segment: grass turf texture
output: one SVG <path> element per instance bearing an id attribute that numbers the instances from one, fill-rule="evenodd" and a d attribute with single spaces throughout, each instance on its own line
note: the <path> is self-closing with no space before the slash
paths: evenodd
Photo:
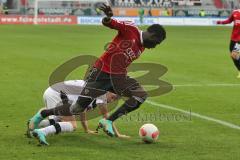
<path id="1" fill-rule="evenodd" d="M 56 67 L 73 57 L 86 54 L 100 56 L 103 51 L 103 47 L 117 32 L 100 26 L 13 26 L 1 25 L 0 30 L 1 39 L 0 48 L 0 86 L 1 90 L 0 95 L 1 99 L 0 104 L 1 111 L 0 122 L 0 159 L 38 159 L 44 160 L 63 159 L 67 160 L 82 159 L 135 159 L 192 160 L 211 160 L 216 159 L 221 160 L 240 159 L 240 143 L 239 130 L 232 129 L 215 123 L 193 117 L 189 120 L 178 121 L 170 120 L 163 120 L 152 122 L 159 127 L 161 134 L 158 142 L 150 145 L 143 144 L 138 137 L 138 128 L 146 122 L 129 121 L 125 118 L 116 121 L 120 131 L 133 137 L 127 141 L 108 137 L 102 133 L 96 136 L 83 133 L 81 127 L 74 133 L 48 137 L 50 147 L 38 147 L 36 141 L 27 139 L 24 135 L 26 122 L 43 104 L 42 95 L 48 84 L 48 77 Z M 170 71 L 162 78 L 173 84 L 202 84 L 223 83 L 240 84 L 236 77 L 237 73 L 229 57 L 228 50 L 229 36 L 231 29 L 226 27 L 167 27 L 167 40 L 160 46 L 152 50 L 148 50 L 135 62 L 150 62 L 164 64 Z M 155 102 L 168 105 L 195 112 L 240 125 L 239 94 L 240 86 L 232 87 L 210 87 L 177 87 L 170 93 L 166 95 L 148 99 Z M 131 114 L 142 113 L 154 113 L 159 112 L 169 115 L 178 113 L 173 111 L 159 108 L 146 103 L 137 111 Z M 67 79 L 78 79 L 82 73 L 80 69 L 73 72 Z M 90 120 L 90 128 L 94 129 L 98 119 Z"/>

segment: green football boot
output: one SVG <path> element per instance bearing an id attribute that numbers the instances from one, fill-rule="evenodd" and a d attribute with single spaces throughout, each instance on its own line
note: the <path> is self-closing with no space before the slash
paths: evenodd
<path id="1" fill-rule="evenodd" d="M 38 139 L 38 140 L 41 146 L 42 145 L 49 145 L 49 144 L 46 140 L 46 136 L 45 135 L 41 130 L 37 129 L 35 129 L 32 133 L 33 136 Z"/>
<path id="2" fill-rule="evenodd" d="M 112 121 L 105 119 L 101 119 L 99 122 L 99 124 L 97 130 L 98 132 L 98 129 L 103 128 L 103 130 L 107 135 L 112 137 L 116 135 L 115 134 L 113 130 L 113 126 Z"/>
<path id="3" fill-rule="evenodd" d="M 237 78 L 239 78 L 240 80 L 240 73 L 239 71 Z"/>
<path id="4" fill-rule="evenodd" d="M 39 124 L 43 119 L 39 111 L 37 114 L 36 114 L 28 121 L 27 126 L 27 134 L 26 132 L 27 137 L 31 138 L 32 136 L 31 132 L 35 129 L 37 129 Z"/>

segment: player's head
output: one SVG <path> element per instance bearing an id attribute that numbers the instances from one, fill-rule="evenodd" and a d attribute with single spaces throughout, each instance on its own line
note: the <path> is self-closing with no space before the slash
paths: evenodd
<path id="1" fill-rule="evenodd" d="M 159 24 L 154 24 L 150 26 L 147 29 L 147 31 L 143 32 L 143 46 L 146 48 L 154 48 L 162 42 L 166 37 L 166 32 L 164 28 Z"/>

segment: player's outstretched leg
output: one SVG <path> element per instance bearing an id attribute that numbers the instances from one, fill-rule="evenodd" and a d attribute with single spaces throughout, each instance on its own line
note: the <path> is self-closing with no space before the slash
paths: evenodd
<path id="1" fill-rule="evenodd" d="M 136 97 L 134 96 L 130 98 L 119 108 L 111 115 L 110 116 L 109 118 L 100 120 L 99 123 L 100 126 L 98 127 L 103 127 L 104 131 L 110 136 L 114 136 L 114 133 L 112 123 L 114 121 L 120 117 L 129 113 L 139 108 L 140 106 L 145 100 L 147 96 L 148 95 L 144 92 L 141 93 L 144 93 L 140 99 L 140 97 Z"/>
<path id="2" fill-rule="evenodd" d="M 129 99 L 119 108 L 105 120 L 105 119 L 100 120 L 99 123 L 99 127 L 103 127 L 104 131 L 109 135 L 114 135 L 113 129 L 112 122 L 119 118 L 120 117 L 129 113 L 139 108 L 142 103 L 146 100 L 147 96 L 147 94 L 138 82 L 134 79 L 126 77 L 125 77 L 114 80 L 115 79 L 113 79 L 114 89 L 117 94 L 125 97 L 129 97 Z M 106 125 L 101 125 L 104 124 Z M 112 133 L 113 131 L 113 134 L 110 133 Z"/>
<path id="3" fill-rule="evenodd" d="M 53 115 L 60 116 L 72 116 L 72 112 L 71 114 L 70 109 L 71 104 L 64 104 L 60 106 L 52 109 L 44 109 L 40 111 L 36 114 L 29 120 L 27 132 L 27 136 L 30 137 L 31 137 L 31 132 L 35 129 L 37 129 L 41 121 L 49 116 Z"/>
<path id="4" fill-rule="evenodd" d="M 239 59 L 232 58 L 232 59 L 234 63 L 234 64 L 238 70 L 239 73 L 238 74 L 237 78 L 240 78 L 240 57 L 237 58 Z"/>
<path id="5" fill-rule="evenodd" d="M 98 130 L 99 128 L 103 128 L 104 132 L 108 135 L 110 136 L 114 136 L 115 135 L 113 129 L 113 121 L 114 121 L 120 117 L 129 113 L 139 108 L 140 106 L 144 101 L 143 98 L 141 102 L 140 103 L 139 98 L 131 97 L 119 108 L 107 119 L 102 119 L 99 121 L 99 125 L 97 129 Z"/>
<path id="6" fill-rule="evenodd" d="M 46 140 L 46 137 L 50 135 L 62 133 L 67 132 L 73 132 L 76 128 L 76 124 L 74 124 L 70 122 L 59 122 L 52 125 L 51 125 L 47 127 L 39 129 L 35 129 L 33 132 L 34 137 L 35 137 L 39 140 L 40 144 L 45 145 L 49 145 Z"/>

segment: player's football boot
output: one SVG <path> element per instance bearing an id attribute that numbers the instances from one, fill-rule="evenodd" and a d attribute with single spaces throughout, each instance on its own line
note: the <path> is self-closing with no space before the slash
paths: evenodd
<path id="1" fill-rule="evenodd" d="M 28 120 L 27 125 L 27 130 L 25 135 L 29 138 L 32 138 L 32 131 L 29 127 L 30 120 Z"/>
<path id="2" fill-rule="evenodd" d="M 237 77 L 238 78 L 240 79 L 240 71 Z"/>
<path id="3" fill-rule="evenodd" d="M 105 119 L 101 119 L 99 122 L 99 124 L 97 130 L 97 131 L 101 128 L 103 128 L 103 131 L 109 136 L 113 137 L 115 134 L 113 130 L 113 126 L 112 121 Z"/>
<path id="4" fill-rule="evenodd" d="M 39 129 L 35 129 L 32 133 L 35 138 L 37 138 L 41 146 L 42 145 L 49 145 L 49 144 L 46 140 L 45 134 L 40 130 Z"/>
<path id="5" fill-rule="evenodd" d="M 36 114 L 28 121 L 27 126 L 27 134 L 26 132 L 27 137 L 30 137 L 28 138 L 32 137 L 31 134 L 32 136 L 31 132 L 35 129 L 37 129 L 39 124 L 43 119 L 39 111 L 37 114 Z"/>

